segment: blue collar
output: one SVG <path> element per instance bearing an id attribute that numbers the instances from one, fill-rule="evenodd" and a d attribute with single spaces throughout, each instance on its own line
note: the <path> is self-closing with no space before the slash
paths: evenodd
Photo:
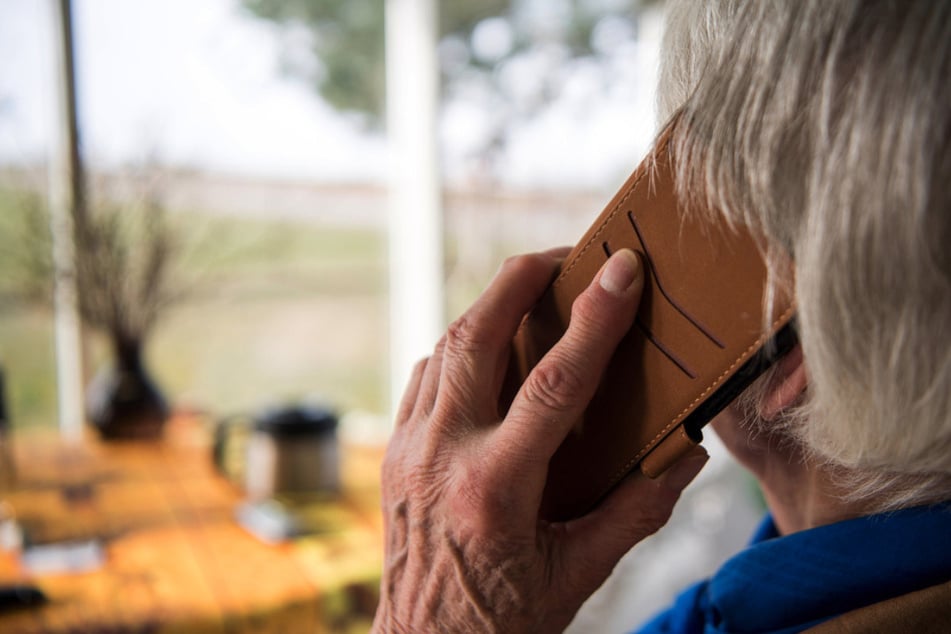
<path id="1" fill-rule="evenodd" d="M 712 578 L 689 589 L 680 596 L 672 609 L 660 615 L 645 626 L 645 632 L 703 632 L 707 634 L 757 632 L 789 633 L 796 632 L 851 610 L 943 582 L 951 579 L 951 505 L 937 505 L 854 519 L 779 537 L 771 517 L 767 516 L 756 533 L 750 547 L 728 560 Z"/>

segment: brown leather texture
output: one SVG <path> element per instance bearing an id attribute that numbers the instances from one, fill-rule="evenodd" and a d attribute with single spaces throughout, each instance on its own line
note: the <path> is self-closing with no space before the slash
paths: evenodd
<path id="1" fill-rule="evenodd" d="M 655 152 L 642 162 L 566 259 L 548 290 L 523 322 L 515 338 L 504 403 L 568 327 L 572 301 L 587 287 L 611 253 L 625 247 L 637 251 L 646 265 L 644 291 L 635 324 L 619 346 L 588 409 L 551 460 L 541 514 L 547 519 L 560 520 L 578 516 L 590 510 L 608 491 L 639 464 L 648 476 L 657 477 L 695 444 L 681 423 L 730 379 L 795 314 L 791 297 L 775 296 L 768 322 L 763 313 L 767 268 L 751 234 L 714 221 L 718 214 L 686 213 L 675 197 L 666 133 L 659 138 Z"/>
<path id="2" fill-rule="evenodd" d="M 811 634 L 877 634 L 898 633 L 932 634 L 945 633 L 951 630 L 951 581 L 904 595 L 852 611 L 807 630 Z"/>

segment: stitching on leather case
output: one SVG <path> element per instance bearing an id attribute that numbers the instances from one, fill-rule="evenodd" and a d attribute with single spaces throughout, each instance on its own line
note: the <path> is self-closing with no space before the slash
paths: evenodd
<path id="1" fill-rule="evenodd" d="M 725 349 L 725 344 L 704 324 L 696 317 L 689 313 L 679 302 L 668 293 L 658 273 L 656 264 L 651 255 L 651 250 L 638 224 L 633 212 L 629 210 L 626 215 L 644 251 L 644 255 L 650 265 L 649 272 L 655 283 L 656 287 L 671 306 L 700 332 L 712 342 L 721 349 Z"/>
<path id="2" fill-rule="evenodd" d="M 602 496 L 647 453 L 654 448 L 655 443 L 670 432 L 696 404 L 703 400 L 709 392 L 734 370 L 736 366 L 744 360 L 756 348 L 762 346 L 771 335 L 763 334 L 752 344 L 719 376 L 696 398 L 678 414 L 637 454 L 611 477 L 607 486 L 599 493 L 598 498 Z M 775 332 L 779 324 L 786 322 L 795 310 L 794 301 L 787 310 L 772 323 L 771 330 Z"/>
<path id="3" fill-rule="evenodd" d="M 589 239 L 583 248 L 572 261 L 569 266 L 565 268 L 551 286 L 558 285 L 582 258 L 583 254 L 596 242 L 598 237 L 602 234 L 607 226 L 616 216 L 627 199 L 632 195 L 634 191 L 650 170 L 646 168 L 643 173 L 632 183 L 623 196 L 616 204 L 609 215 L 601 224 L 598 229 Z"/>
<path id="4" fill-rule="evenodd" d="M 646 454 L 655 447 L 655 443 L 669 433 L 691 409 L 706 397 L 708 393 L 721 383 L 723 379 L 731 374 L 738 365 L 747 358 L 752 351 L 763 345 L 770 335 L 763 334 L 733 361 L 734 362 L 688 405 L 679 413 L 640 451 L 611 477 L 606 486 L 597 494 L 599 499 Z M 645 177 L 649 175 L 651 168 L 647 168 L 627 189 L 624 194 L 585 245 L 568 266 L 564 268 L 552 285 L 558 285 L 579 262 L 583 256 L 598 239 L 617 215 L 626 201 L 634 192 Z M 775 333 L 778 325 L 786 322 L 795 311 L 795 301 L 771 324 L 771 330 Z M 667 154 L 668 149 L 666 144 L 657 150 L 655 157 L 659 159 Z"/>

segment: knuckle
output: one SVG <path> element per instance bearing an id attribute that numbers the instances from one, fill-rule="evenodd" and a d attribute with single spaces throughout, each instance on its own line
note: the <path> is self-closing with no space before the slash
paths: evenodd
<path id="1" fill-rule="evenodd" d="M 502 264 L 502 269 L 513 273 L 518 276 L 535 273 L 541 269 L 546 270 L 551 270 L 553 261 L 550 257 L 537 253 L 528 253 L 507 257 Z"/>
<path id="2" fill-rule="evenodd" d="M 504 259 L 500 268 L 509 270 L 518 269 L 531 265 L 531 262 L 534 258 L 534 254 L 519 254 L 517 255 L 509 256 Z"/>
<path id="3" fill-rule="evenodd" d="M 427 363 L 435 358 L 438 361 L 443 355 L 446 347 L 447 341 L 447 336 L 445 333 L 437 342 L 434 349 L 433 354 L 427 359 Z"/>
<path id="4" fill-rule="evenodd" d="M 470 429 L 473 424 L 473 417 L 471 409 L 471 403 L 473 399 L 465 382 L 449 375 L 433 408 L 433 414 L 429 422 L 432 434 L 438 438 L 448 435 L 461 435 Z"/>
<path id="5" fill-rule="evenodd" d="M 455 492 L 453 514 L 459 518 L 466 518 L 468 526 L 476 532 L 490 532 L 495 522 L 502 518 L 509 517 L 513 507 L 511 487 L 500 481 L 498 476 L 486 465 L 479 463 L 473 463 L 459 470 L 454 485 Z"/>
<path id="6" fill-rule="evenodd" d="M 515 255 L 513 256 L 509 256 L 504 258 L 499 269 L 506 270 L 517 268 L 524 259 L 526 255 Z"/>
<path id="7" fill-rule="evenodd" d="M 414 366 L 412 370 L 412 376 L 422 376 L 425 370 L 428 365 L 431 358 L 432 357 L 428 356 L 417 361 Z"/>
<path id="8" fill-rule="evenodd" d="M 550 359 L 545 362 L 539 364 L 531 373 L 525 383 L 524 392 L 526 399 L 530 402 L 552 410 L 561 411 L 571 408 L 585 395 L 585 383 L 578 368 L 564 360 Z"/>
<path id="9" fill-rule="evenodd" d="M 445 349 L 451 354 L 457 354 L 468 355 L 486 345 L 489 341 L 486 329 L 479 324 L 469 315 L 463 315 L 450 324 L 446 333 Z"/>
<path id="10" fill-rule="evenodd" d="M 591 331 L 596 329 L 599 323 L 604 321 L 604 314 L 606 311 L 600 310 L 589 293 L 583 293 L 574 300 L 571 309 L 571 313 L 570 324 L 576 328 L 580 328 L 586 331 Z"/>

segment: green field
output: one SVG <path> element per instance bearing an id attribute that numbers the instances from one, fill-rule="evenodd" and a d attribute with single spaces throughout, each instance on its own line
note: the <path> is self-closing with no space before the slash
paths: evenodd
<path id="1" fill-rule="evenodd" d="M 182 291 L 182 300 L 168 309 L 148 343 L 146 353 L 155 378 L 176 406 L 203 410 L 214 416 L 252 410 L 265 404 L 304 397 L 320 397 L 344 411 L 356 409 L 384 413 L 386 405 L 386 318 L 385 239 L 383 231 L 325 226 L 304 222 L 210 216 L 199 211 L 176 211 L 169 216 L 182 241 L 175 271 L 176 287 Z M 8 190 L 0 192 L 0 360 L 7 374 L 8 407 L 15 426 L 55 425 L 56 404 L 51 310 L 41 293 L 24 293 L 23 252 L 31 232 L 24 230 L 24 197 Z M 92 374 L 107 355 L 100 335 L 87 333 L 87 374 Z"/>

